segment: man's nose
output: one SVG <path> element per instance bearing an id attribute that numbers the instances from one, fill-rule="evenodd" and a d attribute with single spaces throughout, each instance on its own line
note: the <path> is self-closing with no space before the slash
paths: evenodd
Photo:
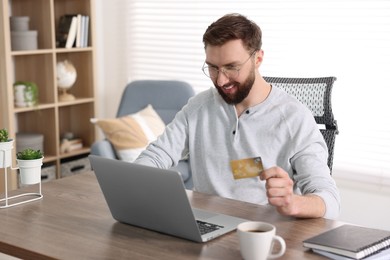
<path id="1" fill-rule="evenodd" d="M 218 73 L 217 78 L 217 85 L 221 87 L 225 85 L 225 84 L 229 82 L 229 79 L 225 73 L 224 70 L 220 70 Z"/>

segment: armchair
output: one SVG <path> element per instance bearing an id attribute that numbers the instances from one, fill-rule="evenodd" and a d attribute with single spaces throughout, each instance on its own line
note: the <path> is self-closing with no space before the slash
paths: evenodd
<path id="1" fill-rule="evenodd" d="M 190 97 L 194 96 L 194 90 L 188 83 L 180 81 L 156 80 L 140 80 L 129 83 L 124 89 L 116 116 L 119 117 L 138 112 L 149 104 L 151 104 L 154 109 L 164 122 L 166 124 L 170 123 L 173 119 L 178 111 L 185 105 Z M 109 141 L 105 139 L 94 142 L 91 148 L 91 154 L 114 159 L 118 159 L 118 158 L 113 147 Z M 188 160 L 183 160 L 174 168 L 181 173 L 186 188 L 190 189 L 193 187 L 190 166 Z"/>

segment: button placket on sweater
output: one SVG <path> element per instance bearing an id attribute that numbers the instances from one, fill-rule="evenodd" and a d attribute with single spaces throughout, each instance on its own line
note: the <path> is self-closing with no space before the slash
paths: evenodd
<path id="1" fill-rule="evenodd" d="M 240 126 L 240 122 L 241 120 L 245 120 L 249 115 L 250 114 L 250 110 L 248 109 L 239 117 L 237 117 L 237 113 L 235 119 L 236 119 L 236 123 L 233 128 L 232 133 L 232 137 L 233 135 L 232 141 L 234 141 L 238 140 L 238 136 L 239 132 L 238 133 Z"/>

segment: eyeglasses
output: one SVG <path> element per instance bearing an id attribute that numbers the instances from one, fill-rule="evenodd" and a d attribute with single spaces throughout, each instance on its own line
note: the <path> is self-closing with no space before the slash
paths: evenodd
<path id="1" fill-rule="evenodd" d="M 202 68 L 204 74 L 212 79 L 216 79 L 218 76 L 220 72 L 224 73 L 226 77 L 232 80 L 236 79 L 239 76 L 239 72 L 242 68 L 250 59 L 256 52 L 256 49 L 249 57 L 246 61 L 238 65 L 230 65 L 223 67 L 219 69 L 217 67 L 213 66 L 208 66 L 205 62 Z"/>

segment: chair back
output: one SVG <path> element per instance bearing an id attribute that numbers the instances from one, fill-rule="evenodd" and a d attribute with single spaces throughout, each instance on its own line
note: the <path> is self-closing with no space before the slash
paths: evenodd
<path id="1" fill-rule="evenodd" d="M 282 89 L 296 98 L 310 109 L 317 123 L 317 124 L 325 126 L 320 129 L 328 148 L 329 157 L 328 158 L 328 165 L 332 174 L 332 170 L 334 153 L 335 136 L 339 133 L 337 123 L 332 112 L 331 97 L 333 84 L 337 77 L 300 78 L 272 77 L 264 77 L 265 80 L 273 86 Z"/>
<path id="2" fill-rule="evenodd" d="M 129 83 L 125 88 L 121 99 L 117 114 L 117 118 L 128 114 L 135 113 L 144 108 L 149 104 L 151 104 L 155 110 L 166 124 L 170 123 L 173 119 L 178 111 L 186 104 L 189 98 L 195 95 L 193 88 L 187 83 L 182 81 L 168 80 L 138 80 Z"/>

